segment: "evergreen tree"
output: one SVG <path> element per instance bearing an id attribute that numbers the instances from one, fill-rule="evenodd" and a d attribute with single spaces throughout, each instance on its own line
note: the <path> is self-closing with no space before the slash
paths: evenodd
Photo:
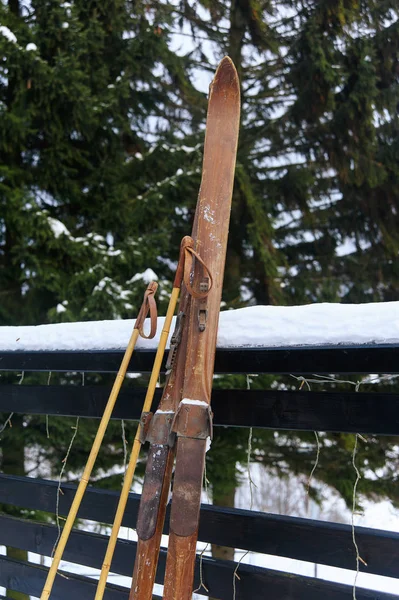
<path id="1" fill-rule="evenodd" d="M 168 49 L 166 36 L 156 25 L 156 14 L 147 15 L 144 6 L 132 9 L 129 3 L 114 0 L 105 2 L 32 2 L 29 12 L 16 2 L 1 7 L 1 19 L 12 34 L 0 36 L 1 51 L 5 57 L 1 69 L 0 155 L 2 167 L 1 188 L 0 284 L 4 292 L 0 315 L 1 324 L 45 322 L 56 318 L 55 309 L 67 320 L 131 316 L 142 293 L 131 277 L 157 262 L 157 257 L 162 256 L 168 236 L 164 231 L 167 213 L 158 201 L 156 209 L 147 204 L 155 199 L 147 191 L 152 186 L 159 187 L 164 175 L 152 158 L 144 159 L 156 141 L 169 137 L 182 108 L 173 106 L 168 94 L 172 75 L 182 67 Z M 157 216 L 159 222 L 143 237 L 141 226 L 144 213 L 147 220 Z"/>
<path id="2" fill-rule="evenodd" d="M 397 268 L 393 259 L 397 251 L 398 141 L 398 10 L 395 2 L 351 1 L 284 2 L 245 0 L 191 2 L 182 0 L 177 7 L 170 2 L 169 8 L 177 23 L 190 25 L 194 37 L 190 56 L 210 70 L 225 53 L 233 58 L 241 77 L 243 111 L 226 280 L 226 299 L 235 306 L 249 298 L 260 303 L 299 303 L 325 300 L 351 302 L 395 299 L 398 290 Z"/>
<path id="3" fill-rule="evenodd" d="M 168 219 L 174 208 L 160 202 L 161 191 L 182 164 L 181 155 L 168 151 L 174 128 L 179 129 L 184 96 L 195 95 L 195 90 L 184 77 L 184 64 L 168 49 L 168 37 L 158 25 L 163 20 L 161 7 L 150 11 L 143 5 L 119 0 L 66 2 L 34 0 L 27 6 L 17 0 L 0 5 L 0 161 L 0 325 L 34 324 L 64 320 L 135 317 L 152 267 L 164 285 L 163 308 L 171 270 L 162 257 L 178 258 L 178 244 L 174 255 L 170 254 Z M 76 423 L 70 420 L 50 419 L 50 435 L 48 439 L 44 418 L 18 416 L 13 418 L 13 428 L 2 433 L 0 467 L 6 473 L 24 474 L 27 461 L 45 462 L 54 476 L 58 474 Z M 81 421 L 65 475 L 69 477 L 84 465 L 97 424 Z M 121 430 L 118 424 L 110 427 L 96 469 L 94 479 L 122 460 Z M 171 170 L 162 169 L 155 161 L 161 155 L 150 151 L 164 146 L 171 158 Z M 97 483 L 119 486 L 121 475 Z M 9 547 L 8 554 L 19 558 L 25 554 Z M 8 591 L 11 598 L 25 598 L 24 594 Z M 34 376 L 24 380 L 34 382 Z"/>
<path id="4" fill-rule="evenodd" d="M 225 280 L 224 296 L 228 306 L 236 307 L 248 303 L 365 302 L 397 299 L 399 283 L 397 262 L 398 226 L 398 72 L 399 13 L 395 2 L 313 0 L 280 2 L 269 0 L 192 1 L 183 0 L 177 4 L 167 3 L 179 26 L 191 28 L 193 39 L 189 57 L 211 71 L 222 56 L 228 54 L 233 58 L 241 78 L 243 111 Z M 316 452 L 313 434 L 268 434 L 255 431 L 253 442 L 257 459 L 282 476 L 288 472 L 310 474 Z M 247 435 L 236 431 L 218 431 L 208 461 L 214 501 L 221 504 L 233 504 L 238 474 L 236 463 L 245 461 Z M 396 502 L 395 481 L 389 474 L 397 461 L 397 452 L 392 452 L 394 439 L 370 439 L 358 466 L 365 475 L 361 488 L 364 493 L 387 494 Z M 353 446 L 353 436 L 338 434 L 320 438 L 329 467 L 318 471 L 318 477 L 337 488 L 349 504 L 352 500 L 353 475 L 348 454 Z M 385 460 L 386 476 L 377 481 L 367 478 L 367 466 L 382 467 Z M 258 378 L 256 385 L 270 385 L 270 378 Z"/>

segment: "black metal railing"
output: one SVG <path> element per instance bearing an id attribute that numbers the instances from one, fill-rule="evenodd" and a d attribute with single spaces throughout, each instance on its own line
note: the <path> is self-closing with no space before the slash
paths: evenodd
<path id="1" fill-rule="evenodd" d="M 399 435 L 399 394 L 372 392 L 330 392 L 214 389 L 212 398 L 215 426 L 236 426 L 275 429 L 331 431 L 388 435 Z M 347 525 L 251 511 L 204 505 L 201 510 L 199 541 L 353 570 L 356 566 L 351 527 Z M 399 346 L 374 345 L 303 348 L 258 348 L 217 350 L 216 373 L 270 373 L 277 374 L 340 373 L 379 373 L 390 374 L 399 372 Z M 33 385 L 6 385 L 0 385 L 0 412 L 100 418 L 109 393 L 109 386 Z M 350 600 L 353 595 L 351 586 L 240 563 L 236 589 L 236 600 L 271 598 L 277 600 Z M 117 371 L 121 358 L 120 352 L 10 352 L 0 354 L 0 371 L 88 371 L 100 373 Z M 399 579 L 399 533 L 356 527 L 356 539 L 360 553 L 367 566 L 360 562 L 360 571 Z M 57 482 L 11 475 L 0 474 L 0 503 L 35 511 L 54 512 L 57 490 Z M 1 514 L 0 519 L 0 545 L 15 547 L 49 557 L 57 535 L 57 526 Z M 40 597 L 46 574 L 46 567 L 0 556 L 0 586 Z M 100 569 L 108 541 L 105 535 L 74 530 L 64 553 L 64 560 Z M 203 557 L 202 562 L 203 580 L 213 598 L 231 600 L 233 596 L 232 582 L 237 563 Z M 118 500 L 118 492 L 88 487 L 78 517 L 108 524 L 112 524 Z M 57 577 L 52 597 L 63 600 L 74 594 L 80 599 L 94 598 L 96 580 L 64 572 L 65 577 Z M 134 387 L 122 390 L 113 415 L 115 419 L 138 419 L 146 389 Z M 136 548 L 135 541 L 118 540 L 111 572 L 131 577 Z M 135 354 L 130 370 L 143 372 L 151 370 L 154 352 L 140 351 Z M 131 493 L 122 524 L 133 529 L 136 525 L 139 496 Z M 59 515 L 67 515 L 76 486 L 63 483 L 59 504 Z M 357 600 L 399 598 L 392 594 L 357 588 Z M 105 600 L 128 599 L 128 588 L 109 584 Z M 165 551 L 162 549 L 156 581 L 162 584 L 165 566 Z M 199 583 L 199 558 L 195 578 L 195 588 Z"/>

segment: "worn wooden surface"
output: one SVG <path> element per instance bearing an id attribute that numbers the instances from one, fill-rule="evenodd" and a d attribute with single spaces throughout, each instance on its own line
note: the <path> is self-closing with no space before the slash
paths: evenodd
<path id="1" fill-rule="evenodd" d="M 138 538 L 138 545 L 134 563 L 134 567 L 129 600 L 151 600 L 155 581 L 160 549 L 161 539 L 164 527 L 165 517 L 173 465 L 174 461 L 174 451 L 170 448 L 167 459 L 161 497 L 159 505 L 159 509 L 155 517 L 155 532 L 150 538 L 146 539 Z"/>
<path id="2" fill-rule="evenodd" d="M 148 469 L 147 464 L 137 524 L 138 547 L 134 565 L 130 595 L 128 600 L 151 600 L 158 562 L 162 534 L 164 529 L 166 509 L 168 500 L 176 449 L 165 444 L 162 453 L 158 455 L 159 446 L 151 444 L 148 453 L 156 458 L 162 456 L 163 462 L 158 461 L 158 485 L 153 485 L 147 473 Z M 187 328 L 183 325 L 181 339 L 176 352 L 175 362 L 169 375 L 158 406 L 158 410 L 175 412 L 181 399 L 184 377 L 184 365 L 187 348 Z M 191 303 L 189 295 L 183 282 L 181 289 L 181 296 L 178 311 L 184 314 L 184 322 L 189 318 Z M 195 239 L 196 227 L 196 221 L 193 226 L 192 235 Z M 157 511 L 155 515 L 150 513 L 156 503 Z M 159 502 L 154 502 L 155 494 L 160 495 Z M 151 529 L 151 535 L 144 533 L 146 529 Z M 152 533 L 155 523 L 155 531 Z"/>
<path id="3" fill-rule="evenodd" d="M 129 600 L 151 600 L 152 592 L 155 579 L 161 540 L 163 530 L 176 449 L 165 445 L 165 463 L 159 466 L 161 474 L 163 470 L 161 493 L 158 511 L 155 517 L 155 532 L 151 537 L 140 535 L 141 530 L 149 526 L 149 522 L 154 519 L 153 515 L 147 513 L 153 503 L 147 501 L 160 489 L 152 486 L 146 475 L 144 480 L 139 512 L 138 549 L 135 560 Z M 183 327 L 181 340 L 176 353 L 175 363 L 169 375 L 158 406 L 158 410 L 175 412 L 181 399 L 184 377 L 184 363 L 187 344 L 187 330 Z M 181 297 L 178 310 L 184 313 L 184 319 L 188 319 L 190 312 L 190 298 L 183 283 L 181 291 Z M 151 444 L 148 452 L 156 455 L 159 448 Z M 191 234 L 195 235 L 195 225 Z"/>
<path id="4" fill-rule="evenodd" d="M 195 240 L 195 248 L 213 275 L 213 286 L 207 298 L 207 308 L 208 312 L 205 331 L 199 333 L 198 323 L 199 299 L 192 299 L 191 313 L 188 325 L 188 345 L 183 392 L 184 397 L 203 400 L 210 402 L 219 316 L 231 205 L 238 138 L 240 105 L 240 89 L 236 71 L 232 62 L 226 57 L 220 64 L 211 85 L 206 129 L 202 178 L 198 201 L 198 225 Z M 194 275 L 195 286 L 199 290 L 199 283 L 204 276 L 202 267 L 197 264 Z"/>
<path id="5" fill-rule="evenodd" d="M 183 385 L 177 388 L 176 382 L 168 393 L 163 393 L 159 409 L 176 411 L 182 397 L 201 398 L 197 395 L 191 395 L 187 388 L 187 382 L 199 379 L 193 371 L 200 368 L 202 380 L 207 390 L 205 399 L 210 402 L 218 320 L 223 280 L 224 263 L 225 259 L 238 132 L 239 110 L 237 113 L 237 102 L 239 91 L 236 72 L 230 59 L 224 59 L 216 72 L 215 78 L 211 86 L 205 143 L 202 181 L 192 233 L 196 250 L 213 276 L 213 286 L 207 299 L 208 320 L 205 331 L 199 336 L 193 336 L 193 326 L 198 332 L 199 306 L 201 301 L 191 297 L 189 314 L 185 317 L 184 336 L 187 341 L 184 345 L 185 349 L 185 364 L 181 346 L 179 350 L 179 363 L 176 377 L 184 372 Z M 148 580 L 143 576 L 139 578 L 141 572 L 144 572 L 145 562 L 141 568 L 135 565 L 130 600 L 148 600 L 150 587 L 145 584 Z M 151 491 L 144 480 L 143 501 L 140 508 L 140 523 L 150 520 L 148 512 L 153 503 L 149 497 Z M 141 549 L 141 539 L 136 561 L 148 560 L 151 579 L 154 562 L 146 551 Z M 199 292 L 199 275 L 204 276 L 203 268 L 197 260 L 193 282 Z M 157 530 L 159 537 L 163 527 L 164 508 L 159 508 Z M 202 472 L 201 468 L 200 479 L 194 512 L 199 512 Z M 195 560 L 195 542 L 191 551 L 192 571 Z M 165 473 L 165 482 L 170 480 L 171 473 Z M 180 592 L 172 597 L 184 600 Z M 179 467 L 176 466 L 176 477 L 179 481 Z M 198 364 L 196 360 L 200 354 L 204 357 Z M 178 518 L 184 518 L 184 511 Z M 154 542 L 153 551 L 157 552 Z M 154 452 L 155 448 L 150 448 L 150 452 Z M 148 540 L 144 540 L 147 549 Z"/>
<path id="6" fill-rule="evenodd" d="M 188 325 L 188 339 L 182 399 L 198 400 L 210 403 L 211 396 L 217 334 L 230 215 L 239 128 L 240 104 L 240 89 L 237 73 L 231 60 L 226 56 L 220 63 L 210 88 L 201 185 L 197 205 L 198 220 L 195 241 L 195 249 L 205 263 L 213 278 L 213 283 L 206 300 L 205 330 L 199 330 L 200 310 L 204 308 L 202 300 L 193 298 Z M 205 449 L 204 440 L 188 440 L 177 437 L 177 457 L 175 474 L 176 490 L 172 498 L 171 525 L 163 596 L 165 600 L 187 600 L 191 598 L 201 490 Z M 198 291 L 205 275 L 203 267 L 196 262 L 194 270 L 193 285 Z M 189 456 L 182 456 L 189 446 Z M 189 468 L 190 460 L 193 468 L 191 473 Z M 185 537 L 178 535 L 184 531 Z"/>

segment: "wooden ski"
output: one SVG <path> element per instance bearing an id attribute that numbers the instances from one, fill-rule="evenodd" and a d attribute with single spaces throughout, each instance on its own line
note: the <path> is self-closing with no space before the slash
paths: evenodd
<path id="1" fill-rule="evenodd" d="M 213 276 L 213 286 L 205 300 L 192 298 L 188 323 L 188 334 L 182 398 L 174 418 L 172 429 L 177 435 L 177 451 L 171 513 L 168 551 L 163 600 L 191 600 L 192 593 L 200 504 L 207 438 L 212 436 L 212 417 L 210 406 L 215 354 L 231 205 L 239 128 L 240 104 L 240 87 L 236 70 L 231 60 L 226 56 L 220 63 L 210 89 L 202 177 L 197 208 L 198 218 L 195 240 L 195 248 Z M 202 267 L 196 262 L 193 277 L 193 287 L 204 290 L 208 283 Z"/>
<path id="2" fill-rule="evenodd" d="M 179 307 L 177 326 L 173 335 L 171 347 L 168 360 L 173 361 L 162 396 L 159 406 L 151 420 L 146 437 L 150 444 L 136 530 L 138 539 L 131 591 L 128 600 L 151 600 L 155 578 L 170 486 L 175 454 L 175 447 L 174 440 L 171 434 L 171 425 L 177 406 L 180 402 L 184 376 L 184 359 L 187 337 L 183 323 L 187 320 L 190 308 L 190 300 L 188 292 L 183 285 Z"/>
<path id="3" fill-rule="evenodd" d="M 146 426 L 147 415 L 142 416 L 143 425 L 146 432 L 145 440 L 150 442 L 136 530 L 138 539 L 134 569 L 129 600 L 151 600 L 152 596 L 167 505 L 175 456 L 175 437 L 171 431 L 171 424 L 182 394 L 188 329 L 186 325 L 189 317 L 191 297 L 183 278 L 176 326 L 171 341 L 171 345 L 167 362 L 168 376 L 157 411 Z M 197 226 L 198 215 L 196 211 L 192 233 L 194 238 Z"/>
<path id="4" fill-rule="evenodd" d="M 165 598 L 178 600 L 191 597 L 206 440 L 211 432 L 210 402 L 216 341 L 228 231 L 239 125 L 240 102 L 238 77 L 232 61 L 227 57 L 220 62 L 210 89 L 202 178 L 192 235 L 196 251 L 203 261 L 195 260 L 189 284 L 186 276 L 181 295 L 178 321 L 170 352 L 170 372 L 159 407 L 151 420 L 147 436 L 150 446 L 137 526 L 138 543 L 131 590 L 129 600 L 151 600 L 175 454 L 177 436 L 177 459 L 172 508 L 171 530 L 165 584 Z"/>

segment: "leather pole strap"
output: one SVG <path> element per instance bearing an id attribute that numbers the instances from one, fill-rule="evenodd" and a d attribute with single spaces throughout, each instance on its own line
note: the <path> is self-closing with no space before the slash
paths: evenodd
<path id="1" fill-rule="evenodd" d="M 133 329 L 138 329 L 140 336 L 146 339 L 151 339 L 155 336 L 157 328 L 157 309 L 154 296 L 159 284 L 155 282 L 151 282 L 148 286 L 144 294 L 144 298 Z M 146 335 L 143 329 L 145 320 L 149 312 L 150 318 L 150 333 Z"/>

